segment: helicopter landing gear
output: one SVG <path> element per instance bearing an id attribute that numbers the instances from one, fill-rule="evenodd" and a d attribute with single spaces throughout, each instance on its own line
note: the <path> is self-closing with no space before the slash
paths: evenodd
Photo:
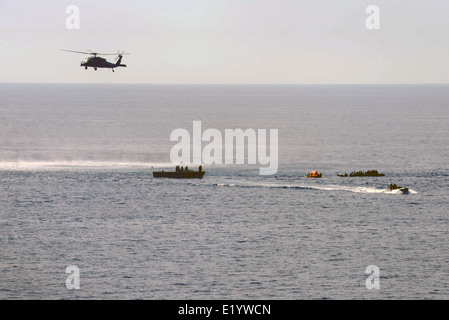
<path id="1" fill-rule="evenodd" d="M 85 67 L 85 70 L 89 69 L 87 68 L 89 67 Z"/>
<path id="2" fill-rule="evenodd" d="M 94 70 L 97 71 L 97 68 L 95 66 Z"/>

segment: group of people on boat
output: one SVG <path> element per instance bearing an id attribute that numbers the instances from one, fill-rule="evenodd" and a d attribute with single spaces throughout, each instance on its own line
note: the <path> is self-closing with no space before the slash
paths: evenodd
<path id="1" fill-rule="evenodd" d="M 388 188 L 389 190 L 404 189 L 402 186 L 399 186 L 395 183 L 391 183 L 393 184 L 390 184 Z"/>
<path id="2" fill-rule="evenodd" d="M 177 165 L 176 168 L 176 172 L 182 172 L 187 171 L 185 172 L 192 171 L 187 167 L 189 166 L 185 166 L 185 169 L 184 166 L 181 166 Z"/>
<path id="3" fill-rule="evenodd" d="M 395 183 L 393 183 L 388 186 L 388 190 L 391 191 L 399 189 L 400 191 L 404 193 L 408 193 L 409 191 L 409 189 L 405 187 L 399 186 Z"/>
<path id="4" fill-rule="evenodd" d="M 176 172 L 189 172 L 193 171 L 188 168 L 188 166 L 185 166 L 185 168 L 182 166 L 177 165 L 176 168 Z M 198 168 L 198 171 L 201 172 L 202 172 L 202 166 L 201 164 Z"/>
<path id="5" fill-rule="evenodd" d="M 361 171 L 354 172 L 356 171 L 351 172 L 349 175 L 346 173 L 342 174 L 338 174 L 339 177 L 355 177 L 374 176 L 385 176 L 385 174 L 381 173 L 380 173 L 376 170 L 369 170 L 365 172 Z"/>

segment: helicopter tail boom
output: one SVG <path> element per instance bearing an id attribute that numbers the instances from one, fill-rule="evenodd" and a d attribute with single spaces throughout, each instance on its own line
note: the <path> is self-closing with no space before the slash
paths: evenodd
<path id="1" fill-rule="evenodd" d="M 119 54 L 118 59 L 116 63 L 116 67 L 126 67 L 126 64 L 121 64 L 122 58 L 124 56 L 120 55 Z"/>

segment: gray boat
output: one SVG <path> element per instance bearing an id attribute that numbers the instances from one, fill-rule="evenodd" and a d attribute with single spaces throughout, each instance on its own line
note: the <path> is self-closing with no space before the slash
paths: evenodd
<path id="1" fill-rule="evenodd" d="M 199 166 L 199 167 L 198 171 L 189 170 L 188 167 L 185 168 L 177 166 L 175 171 L 164 171 L 164 170 L 157 172 L 153 172 L 153 177 L 158 178 L 162 178 L 183 179 L 202 179 L 204 175 L 206 172 L 202 170 L 202 166 Z"/>

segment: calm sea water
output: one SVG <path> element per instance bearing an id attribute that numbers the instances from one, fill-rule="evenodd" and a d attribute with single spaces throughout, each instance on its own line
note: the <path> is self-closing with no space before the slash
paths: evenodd
<path id="1" fill-rule="evenodd" d="M 449 164 L 449 86 L 220 86 L 0 84 L 0 299 L 449 299 L 449 219 L 448 211 Z M 203 129 L 279 129 L 279 169 L 275 176 L 259 176 L 258 165 L 223 165 L 205 166 L 206 174 L 203 180 L 187 181 L 153 179 L 150 168 L 170 170 L 171 132 L 179 127 L 192 132 L 193 120 L 201 120 Z M 66 266 L 77 265 L 80 271 L 80 290 L 66 289 Z M 369 264 L 380 269 L 380 289 L 368 290 L 365 284 Z M 339 178 L 338 173 L 372 169 L 385 173 L 385 177 Z M 410 194 L 385 192 L 391 182 L 411 188 Z M 322 172 L 326 178 L 312 180 L 303 177 L 313 169 Z"/>

